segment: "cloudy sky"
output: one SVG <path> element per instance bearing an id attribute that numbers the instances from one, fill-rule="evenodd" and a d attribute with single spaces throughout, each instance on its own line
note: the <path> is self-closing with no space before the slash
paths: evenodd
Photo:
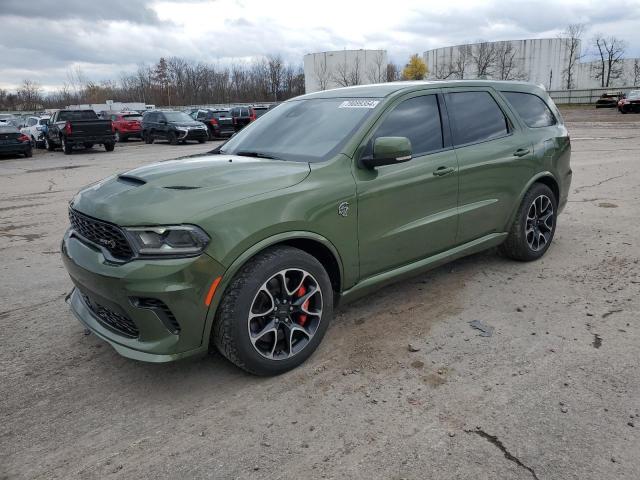
<path id="1" fill-rule="evenodd" d="M 178 56 L 194 60 L 227 64 L 269 54 L 281 54 L 286 60 L 301 65 L 304 53 L 348 48 L 384 48 L 395 63 L 404 63 L 410 54 L 438 47 L 475 41 L 554 37 L 559 35 L 568 23 L 580 22 L 588 24 L 584 45 L 597 32 L 620 37 L 628 43 L 627 56 L 640 56 L 640 0 L 601 0 L 596 2 L 571 0 L 544 0 L 524 2 L 513 0 L 476 1 L 466 0 L 396 0 L 392 1 L 354 0 L 107 0 L 0 0 L 0 88 L 13 89 L 25 79 L 36 80 L 48 91 L 65 83 L 70 70 L 80 68 L 85 76 L 93 80 L 118 79 L 121 73 L 135 70 L 139 63 L 156 63 L 160 56 Z"/>

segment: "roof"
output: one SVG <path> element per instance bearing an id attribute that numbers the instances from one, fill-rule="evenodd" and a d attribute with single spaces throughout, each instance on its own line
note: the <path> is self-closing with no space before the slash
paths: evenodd
<path id="1" fill-rule="evenodd" d="M 543 88 L 532 83 L 519 81 L 479 80 L 435 80 L 431 81 L 403 81 L 345 87 L 315 92 L 296 98 L 299 99 L 322 98 L 377 98 L 386 97 L 399 92 L 406 92 L 419 89 L 470 86 L 490 86 L 497 89 L 502 89 L 506 88 L 516 90 L 529 91 L 541 91 Z"/>

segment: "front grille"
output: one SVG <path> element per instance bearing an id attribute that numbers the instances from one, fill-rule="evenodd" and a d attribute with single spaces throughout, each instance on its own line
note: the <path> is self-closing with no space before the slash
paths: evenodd
<path id="1" fill-rule="evenodd" d="M 112 256 L 118 259 L 127 260 L 133 258 L 133 251 L 122 230 L 117 226 L 104 222 L 95 219 L 82 214 L 71 208 L 69 210 L 69 217 L 72 229 L 87 240 L 108 250 Z"/>
<path id="2" fill-rule="evenodd" d="M 82 294 L 83 298 L 86 304 L 89 308 L 97 317 L 102 324 L 120 334 L 132 338 L 137 338 L 139 335 L 139 331 L 136 325 L 127 316 L 117 313 L 106 307 L 94 301 L 89 296 Z"/>

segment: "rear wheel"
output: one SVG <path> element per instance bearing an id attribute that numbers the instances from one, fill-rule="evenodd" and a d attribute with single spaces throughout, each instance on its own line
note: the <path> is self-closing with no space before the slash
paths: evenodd
<path id="1" fill-rule="evenodd" d="M 61 142 L 63 151 L 65 155 L 70 155 L 72 152 L 72 145 L 67 142 L 65 138 L 66 137 L 61 137 Z"/>
<path id="2" fill-rule="evenodd" d="M 205 143 L 206 139 L 198 139 L 198 143 L 201 143 L 199 144 Z"/>
<path id="3" fill-rule="evenodd" d="M 544 255 L 548 249 L 554 236 L 556 225 L 557 199 L 549 187 L 540 183 L 535 183 L 526 194 L 520 206 L 508 237 L 501 247 L 501 251 L 507 256 L 513 259 L 523 261 L 530 261 L 538 259 Z"/>
<path id="4" fill-rule="evenodd" d="M 217 311 L 212 334 L 212 342 L 225 357 L 241 368 L 258 375 L 276 375 L 292 369 L 304 362 L 315 350 L 323 338 L 332 317 L 333 293 L 328 275 L 318 260 L 305 252 L 291 247 L 276 247 L 267 250 L 250 260 L 234 278 L 226 290 Z"/>
<path id="5" fill-rule="evenodd" d="M 146 145 L 147 144 L 153 144 L 154 140 L 154 139 L 151 133 L 149 132 L 144 132 L 143 135 L 143 139 Z"/>

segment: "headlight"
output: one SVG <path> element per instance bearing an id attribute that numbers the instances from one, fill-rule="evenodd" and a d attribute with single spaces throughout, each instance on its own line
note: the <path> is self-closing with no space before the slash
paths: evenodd
<path id="1" fill-rule="evenodd" d="M 210 240 L 209 236 L 198 227 L 190 225 L 184 225 L 180 226 L 139 227 L 129 228 L 125 228 L 133 242 L 134 247 L 139 254 L 143 256 L 193 256 L 202 253 L 208 244 Z"/>

